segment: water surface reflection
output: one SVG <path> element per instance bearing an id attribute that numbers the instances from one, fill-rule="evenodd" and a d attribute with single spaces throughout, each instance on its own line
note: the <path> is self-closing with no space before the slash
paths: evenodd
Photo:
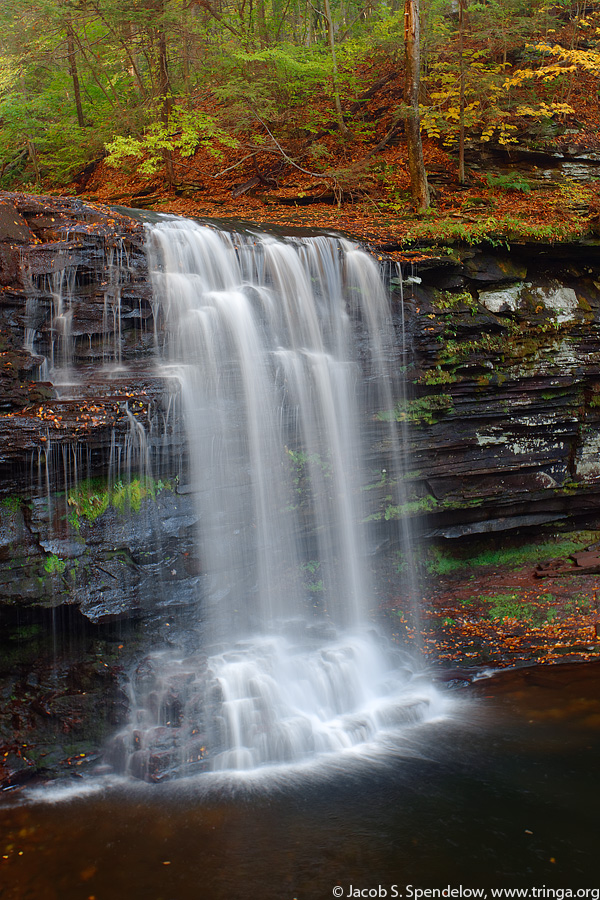
<path id="1" fill-rule="evenodd" d="M 600 796 L 597 773 L 600 744 L 600 663 L 505 673 L 475 685 L 458 705 L 455 717 L 422 726 L 365 760 L 351 754 L 327 769 L 298 768 L 260 777 L 201 777 L 158 786 L 121 782 L 85 782 L 80 794 L 46 789 L 5 797 L 0 812 L 0 831 L 3 835 L 0 897 L 4 900 L 112 900 L 119 897 L 129 900 L 236 900 L 244 898 L 314 900 L 331 897 L 336 884 L 348 895 L 351 889 L 377 888 L 410 896 L 407 887 L 597 887 L 597 827 Z"/>

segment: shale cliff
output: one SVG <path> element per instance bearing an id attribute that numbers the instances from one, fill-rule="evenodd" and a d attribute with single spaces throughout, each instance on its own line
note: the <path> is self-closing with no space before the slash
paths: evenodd
<path id="1" fill-rule="evenodd" d="M 88 205 L 76 199 L 41 198 L 0 193 L 0 607 L 10 619 L 27 609 L 75 606 L 93 623 L 161 607 L 164 577 L 172 582 L 168 595 L 175 604 L 180 597 L 172 555 L 190 562 L 182 529 L 190 531 L 193 521 L 185 513 L 186 497 L 175 495 L 175 481 L 149 477 L 149 456 L 156 458 L 167 432 L 165 385 L 154 373 L 155 330 L 141 224 L 108 208 Z M 176 440 L 170 442 L 168 470 L 177 467 L 181 449 Z M 182 573 L 182 588 L 187 601 L 198 573 Z M 47 380 L 50 368 L 55 384 Z"/>
<path id="2" fill-rule="evenodd" d="M 154 354 L 161 326 L 155 321 L 143 243 L 143 225 L 124 214 L 69 198 L 54 199 L 4 193 L 0 198 L 0 590 L 2 609 L 77 607 L 92 623 L 152 612 L 160 608 L 193 604 L 202 591 L 202 563 L 195 555 L 193 535 L 196 521 L 186 485 L 185 453 L 177 425 L 173 389 L 154 373 Z M 371 520 L 386 538 L 395 519 L 418 519 L 423 534 L 450 538 L 596 516 L 600 498 L 600 245 L 577 245 L 446 248 L 399 252 L 392 244 L 377 247 L 378 256 L 391 259 L 392 300 L 407 391 L 392 410 L 373 410 Z M 406 456 L 404 501 L 391 500 L 383 423 L 391 415 L 401 422 Z"/>
<path id="3" fill-rule="evenodd" d="M 591 242 L 572 245 L 513 245 L 492 250 L 468 247 L 449 247 L 443 256 L 419 254 L 411 269 L 404 268 L 405 321 L 412 347 L 412 362 L 408 375 L 414 393 L 396 407 L 395 416 L 405 423 L 410 459 L 409 485 L 405 510 L 381 509 L 384 518 L 402 513 L 425 518 L 426 533 L 448 537 L 537 525 L 567 518 L 595 517 L 600 497 L 600 245 Z"/>

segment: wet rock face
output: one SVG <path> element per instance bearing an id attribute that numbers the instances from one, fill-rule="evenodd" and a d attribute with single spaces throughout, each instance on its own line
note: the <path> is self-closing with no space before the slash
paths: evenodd
<path id="1" fill-rule="evenodd" d="M 26 195 L 0 193 L 0 410 L 22 409 L 53 396 L 52 386 L 44 382 L 40 369 L 45 359 L 59 366 L 98 360 L 106 362 L 147 356 L 152 350 L 153 340 L 152 315 L 145 257 L 143 251 L 143 228 L 139 223 L 101 207 L 94 207 L 72 198 L 33 198 Z"/>
<path id="2" fill-rule="evenodd" d="M 47 610 L 1 606 L 0 611 L 0 791 L 17 789 L 22 785 L 57 776 L 81 777 L 97 770 L 101 762 L 101 748 L 108 736 L 127 721 L 128 709 L 125 672 L 130 666 L 131 653 L 138 651 L 138 637 L 133 629 L 95 628 L 74 606 Z"/>
<path id="3" fill-rule="evenodd" d="M 139 617 L 183 606 L 193 606 L 201 595 L 202 579 L 195 549 L 197 518 L 191 506 L 189 495 L 179 495 L 175 484 L 134 479 L 127 488 L 131 493 L 120 502 L 113 487 L 105 480 L 97 479 L 83 502 L 80 492 L 88 490 L 87 484 L 50 497 L 11 498 L 0 503 L 0 594 L 3 606 L 9 609 L 43 608 L 51 610 L 63 606 L 75 606 L 91 623 L 105 623 L 128 617 Z M 140 499 L 132 495 L 139 485 Z"/>
<path id="4" fill-rule="evenodd" d="M 194 606 L 200 594 L 201 568 L 194 549 L 196 521 L 191 495 L 178 493 L 176 473 L 183 463 L 182 443 L 165 419 L 172 398 L 154 371 L 155 333 L 142 224 L 122 214 L 72 198 L 42 198 L 0 193 L 0 612 L 75 609 L 93 624 L 145 616 L 183 605 Z"/>
<path id="5" fill-rule="evenodd" d="M 397 417 L 407 423 L 409 477 L 405 512 L 424 521 L 425 533 L 446 537 L 500 531 L 577 517 L 596 517 L 600 504 L 600 247 L 557 247 L 552 251 L 547 248 L 513 248 L 512 259 L 469 249 L 462 258 L 426 261 L 418 272 L 421 282 L 411 284 L 411 293 L 405 300 L 405 319 L 409 326 L 413 365 L 409 376 L 415 392 L 405 408 L 396 410 Z"/>
<path id="6" fill-rule="evenodd" d="M 71 198 L 54 199 L 0 193 L 0 479 L 0 588 L 5 605 L 55 609 L 65 605 L 80 609 L 91 623 L 146 615 L 169 604 L 194 606 L 203 592 L 202 564 L 194 552 L 196 517 L 190 497 L 180 491 L 173 474 L 185 469 L 184 452 L 162 383 L 153 372 L 154 322 L 141 224 L 127 217 Z M 503 530 L 597 512 L 600 490 L 600 251 L 594 246 L 483 251 L 470 249 L 412 264 L 404 288 L 404 316 L 396 309 L 407 331 L 412 353 L 408 378 L 414 393 L 393 412 L 407 427 L 407 501 L 402 507 L 386 507 L 384 483 L 373 513 L 383 532 L 392 519 L 406 515 L 424 520 L 426 533 L 449 536 Z M 118 482 L 129 464 L 142 480 L 144 497 L 126 509 L 111 495 L 107 476 Z M 373 472 L 386 469 L 386 448 L 373 429 Z M 71 380 L 67 393 L 44 379 L 44 360 L 53 364 L 55 380 Z M 72 493 L 74 483 L 104 478 L 84 499 Z M 148 457 L 162 488 L 144 481 Z M 105 505 L 95 514 L 92 502 Z"/>
<path id="7" fill-rule="evenodd" d="M 0 193 L 0 413 L 0 476 L 11 493 L 27 488 L 32 451 L 43 455 L 51 444 L 93 447 L 97 466 L 111 441 L 114 429 L 123 436 L 129 427 L 124 404 L 138 392 L 149 405 L 163 387 L 135 383 L 135 376 L 126 385 L 102 383 L 102 376 L 86 378 L 85 394 L 73 393 L 74 401 L 54 407 L 56 392 L 45 373 L 49 365 L 67 374 L 70 366 L 90 362 L 114 363 L 151 356 L 153 341 L 152 315 L 141 224 L 104 208 L 89 206 L 74 198 L 35 198 L 27 195 Z M 96 415 L 82 413 L 83 407 L 98 406 Z"/>
<path id="8" fill-rule="evenodd" d="M 215 724 L 220 685 L 207 668 L 207 660 L 204 655 L 197 653 L 182 662 L 180 674 L 166 678 L 164 664 L 150 657 L 142 658 L 131 674 L 130 691 L 135 698 L 137 708 L 143 711 L 140 724 L 123 729 L 110 743 L 106 751 L 106 762 L 119 772 L 127 771 L 135 777 L 155 783 L 185 774 L 196 774 L 209 770 L 211 751 L 208 744 L 214 742 L 220 751 L 219 736 L 215 734 L 222 722 Z"/>

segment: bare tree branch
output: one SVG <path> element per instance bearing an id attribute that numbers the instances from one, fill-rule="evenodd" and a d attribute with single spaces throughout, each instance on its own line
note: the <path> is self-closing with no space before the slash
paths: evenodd
<path id="1" fill-rule="evenodd" d="M 245 41 L 245 36 L 238 30 L 225 21 L 223 17 L 214 8 L 210 3 L 209 0 L 190 0 L 188 7 L 195 5 L 199 6 L 202 8 L 218 21 L 227 29 L 240 39 Z"/>
<path id="2" fill-rule="evenodd" d="M 268 148 L 258 148 L 252 152 L 248 154 L 238 161 L 215 175 L 209 176 L 216 179 L 220 177 L 228 172 L 233 170 L 243 164 L 247 160 L 252 158 L 261 153 L 270 153 L 279 155 L 278 151 Z"/>
<path id="3" fill-rule="evenodd" d="M 254 109 L 252 111 L 265 130 L 288 163 L 303 173 L 315 178 L 322 180 L 329 180 L 330 176 L 325 175 L 322 173 L 315 173 L 305 169 L 297 164 L 285 151 L 275 138 L 266 124 Z"/>

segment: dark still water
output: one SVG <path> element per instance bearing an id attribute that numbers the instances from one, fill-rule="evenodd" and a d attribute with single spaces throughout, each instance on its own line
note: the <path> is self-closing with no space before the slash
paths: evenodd
<path id="1" fill-rule="evenodd" d="M 376 750 L 341 754 L 328 764 L 273 768 L 262 773 L 210 774 L 159 785 L 89 779 L 58 788 L 42 788 L 4 797 L 0 809 L 0 899 L 5 900 L 114 900 L 236 900 L 244 898 L 314 900 L 336 896 L 419 896 L 417 888 L 467 889 L 522 887 L 541 889 L 537 897 L 569 895 L 549 888 L 590 889 L 588 897 L 598 897 L 598 828 L 600 804 L 600 663 L 508 672 L 480 682 L 461 697 L 457 692 L 447 718 L 418 725 Z"/>

